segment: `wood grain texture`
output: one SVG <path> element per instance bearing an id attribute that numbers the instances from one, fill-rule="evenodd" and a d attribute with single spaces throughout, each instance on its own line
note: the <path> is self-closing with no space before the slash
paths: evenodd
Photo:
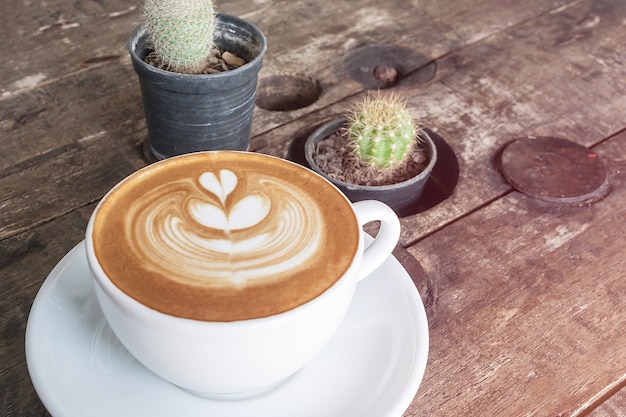
<path id="1" fill-rule="evenodd" d="M 623 295 L 626 291 L 626 260 L 621 236 L 626 219 L 626 210 L 622 202 L 626 196 L 626 135 L 620 135 L 594 149 L 609 164 L 613 189 L 609 196 L 592 206 L 572 207 L 543 203 L 513 192 L 412 246 L 408 249 L 424 267 L 433 301 L 428 316 L 431 333 L 431 352 L 425 381 L 407 415 L 507 415 L 578 416 L 607 388 L 623 382 L 626 377 L 626 334 L 622 331 L 626 318 Z"/>
<path id="2" fill-rule="evenodd" d="M 53 83 L 89 68 L 114 63 L 120 60 L 127 61 L 126 41 L 133 29 L 141 22 L 141 2 L 130 2 L 118 0 L 95 0 L 65 1 L 61 0 L 44 4 L 40 2 L 26 1 L 15 4 L 5 3 L 1 5 L 0 22 L 0 38 L 11 41 L 2 43 L 2 51 L 5 58 L 0 73 L 0 97 L 31 90 L 45 84 Z M 239 0 L 217 2 L 218 11 L 245 16 L 253 10 L 259 10 L 259 4 Z M 267 7 L 273 3 L 261 1 Z"/>
<path id="3" fill-rule="evenodd" d="M 55 221 L 33 228 L 28 231 L 0 241 L 0 374 L 0 415 L 9 417 L 26 416 L 49 416 L 34 390 L 26 368 L 24 339 L 27 320 L 31 306 L 36 294 L 47 275 L 61 258 L 83 238 L 88 218 L 95 206 L 91 205 L 67 214 Z"/>
<path id="4" fill-rule="evenodd" d="M 440 134 L 454 150 L 460 166 L 460 179 L 452 196 L 434 209 L 403 219 L 402 245 L 407 245 L 425 235 L 500 197 L 510 189 L 496 168 L 498 154 L 507 143 L 520 136 L 541 135 L 562 137 L 590 147 L 623 128 L 623 110 L 626 106 L 626 77 L 619 57 L 626 53 L 626 33 L 620 24 L 626 17 L 626 5 L 617 1 L 598 2 L 580 2 L 517 25 L 437 60 L 437 72 L 434 78 L 423 85 L 401 84 L 393 90 L 407 100 L 410 108 L 417 118 Z M 258 136 L 253 143 L 255 149 L 285 156 L 294 142 L 301 141 L 315 124 L 346 111 L 351 102 L 361 99 L 361 94 L 295 121 L 286 126 Z"/>
<path id="5" fill-rule="evenodd" d="M 384 2 L 370 2 L 364 1 L 338 2 L 322 7 L 317 3 L 278 1 L 271 6 L 284 11 L 278 16 L 266 12 L 252 13 L 246 16 L 261 28 L 268 38 L 268 51 L 261 74 L 261 79 L 278 74 L 307 74 L 318 80 L 322 88 L 322 94 L 316 102 L 302 109 L 285 112 L 272 112 L 257 108 L 256 117 L 267 130 L 284 125 L 313 112 L 322 110 L 346 98 L 363 91 L 364 87 L 346 72 L 345 59 L 360 48 L 373 45 L 406 48 L 421 56 L 405 69 L 407 73 L 416 73 L 404 80 L 406 84 L 421 84 L 419 69 L 431 62 L 436 61 L 455 51 L 488 38 L 495 34 L 574 2 L 565 0 L 548 2 L 535 0 L 523 3 L 511 2 L 503 5 L 495 1 L 415 1 L 397 0 Z M 253 130 L 257 135 L 265 130 Z"/>
<path id="6" fill-rule="evenodd" d="M 110 166 L 114 171 L 117 158 L 123 154 L 132 159 L 131 166 L 138 167 L 142 164 L 138 148 L 145 138 L 145 127 L 137 81 L 125 51 L 119 53 L 119 58 L 100 60 L 84 54 L 93 50 L 93 46 L 87 43 L 81 46 L 76 54 L 65 51 L 66 45 L 52 40 L 44 40 L 35 52 L 55 54 L 45 64 L 45 69 L 58 72 L 27 87 L 16 89 L 6 88 L 0 99 L 0 131 L 5 140 L 0 151 L 0 172 L 5 192 L 0 198 L 8 214 L 0 219 L 0 238 L 18 233 L 30 224 L 37 224 L 75 207 L 87 204 L 102 196 L 115 182 L 101 183 L 90 175 L 103 176 L 100 170 Z M 334 27 L 332 16 L 345 16 L 347 5 L 336 3 L 327 11 L 313 4 L 284 2 L 246 13 L 239 2 L 232 5 L 234 10 L 242 12 L 266 32 L 270 47 L 264 68 L 269 72 L 281 70 L 300 71 L 305 68 L 314 72 L 324 87 L 321 100 L 308 108 L 293 112 L 270 112 L 257 108 L 253 127 L 255 135 L 268 130 L 268 134 L 253 140 L 254 149 L 275 154 L 285 148 L 290 127 L 279 133 L 271 129 L 359 92 L 363 89 L 357 82 L 347 82 L 337 59 L 359 45 L 397 41 L 400 33 L 410 33 L 415 38 L 426 39 L 424 56 L 449 53 L 452 48 L 479 40 L 525 19 L 543 15 L 563 2 L 551 4 L 536 2 L 519 9 L 495 7 L 489 0 L 462 7 L 411 3 L 411 13 L 398 13 L 397 4 L 373 5 L 364 3 L 357 14 L 341 21 L 345 28 Z M 102 19 L 113 19 L 121 25 L 109 25 L 103 36 L 96 36 L 91 25 L 82 24 L 65 29 L 54 27 L 52 31 L 79 30 L 90 43 L 94 37 L 110 48 L 123 48 L 118 38 L 136 26 L 139 10 L 124 10 L 120 4 L 113 2 L 105 5 L 82 6 L 81 19 L 103 25 Z M 440 82 L 423 91 L 406 90 L 419 113 L 435 127 L 448 130 L 444 120 L 433 120 L 432 112 L 460 116 L 473 106 L 478 113 L 480 104 L 458 97 Z M 406 227 L 403 240 L 405 244 L 478 206 L 505 190 L 499 178 L 492 175 L 489 180 L 496 191 L 488 196 L 480 195 L 467 199 L 463 205 L 442 205 L 437 223 L 411 231 Z M 74 167 L 69 171 L 82 177 L 82 181 L 70 183 L 76 199 L 64 199 L 68 161 L 57 160 L 71 154 L 67 150 L 87 143 L 98 152 L 92 154 L 100 165 L 95 171 L 80 172 L 80 168 Z M 13 27 L 33 26 L 37 14 L 15 16 Z M 439 105 L 424 110 L 422 103 L 431 100 L 435 104 L 438 97 L 446 97 L 454 103 L 446 108 Z M 438 25 L 427 25 L 429 21 L 440 21 L 465 27 L 462 32 L 445 30 Z M 29 177 L 24 166 L 46 166 L 40 169 L 45 178 Z M 490 10 L 492 22 L 487 30 L 482 24 L 479 11 Z M 0 79 L 10 83 L 15 74 L 24 74 L 19 65 Z M 60 207 L 45 200 L 61 199 Z M 467 24 L 463 10 L 472 12 Z M 284 10 L 285 14 L 269 13 L 268 10 Z M 338 112 L 346 107 L 344 103 L 333 108 Z M 316 38 L 320 30 L 329 35 Z M 281 63 L 281 59 L 292 63 L 292 67 Z M 81 66 L 83 61 L 90 61 L 91 65 Z M 31 41 L 17 39 L 16 44 Z M 417 30 L 408 30 L 418 23 Z M 117 32 L 117 39 L 108 38 Z M 508 20 L 517 15 L 518 21 Z M 296 35 L 286 36 L 287 30 Z M 63 60 L 60 67 L 55 59 Z M 112 172 L 110 178 L 119 178 Z M 271 148 L 264 150 L 260 144 Z"/>
<path id="7" fill-rule="evenodd" d="M 406 99 L 412 112 L 450 144 L 461 172 L 453 195 L 435 207 L 403 218 L 401 242 L 422 266 L 411 262 L 404 251 L 397 252 L 410 266 L 427 307 L 431 334 L 431 349 L 426 377 L 406 416 L 439 415 L 625 417 L 626 340 L 621 329 L 626 318 L 623 298 L 626 273 L 623 243 L 626 155 L 624 112 L 626 105 L 626 3 L 620 0 L 532 0 L 524 2 L 493 0 L 437 0 L 345 1 L 234 0 L 217 2 L 221 11 L 240 15 L 257 24 L 266 34 L 269 47 L 261 75 L 308 74 L 321 83 L 320 99 L 302 109 L 281 112 L 255 108 L 252 150 L 286 157 L 295 150 L 318 123 L 341 113 L 368 90 L 346 70 L 345 58 L 372 45 L 407 50 L 405 76 L 393 90 Z M 146 164 L 140 149 L 146 135 L 138 84 L 125 48 L 126 39 L 141 17 L 138 6 L 117 0 L 58 1 L 44 4 L 30 1 L 0 5 L 0 33 L 4 64 L 0 68 L 0 416 L 47 416 L 31 385 L 24 359 L 24 332 L 29 309 L 37 290 L 54 265 L 80 240 L 93 205 L 120 179 Z M 595 149 L 609 165 L 613 190 L 608 197 L 592 206 L 566 207 L 540 203 L 512 191 L 497 170 L 498 153 L 511 139 L 528 135 L 561 136 Z"/>
<path id="8" fill-rule="evenodd" d="M 603 401 L 587 415 L 590 417 L 622 417 L 626 416 L 626 380 L 625 382 L 621 384 L 623 388 L 619 391 L 607 399 L 601 399 Z"/>

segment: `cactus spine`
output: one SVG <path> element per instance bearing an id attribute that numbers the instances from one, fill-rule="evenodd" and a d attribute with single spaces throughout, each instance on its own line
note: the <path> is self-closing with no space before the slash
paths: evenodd
<path id="1" fill-rule="evenodd" d="M 147 39 L 150 47 L 154 49 L 155 57 L 159 65 L 168 70 L 181 73 L 200 73 L 204 69 L 212 48 L 216 21 L 213 0 L 146 0 L 144 8 L 144 18 Z"/>
<path id="2" fill-rule="evenodd" d="M 348 128 L 348 134 L 356 149 L 359 157 L 364 161 L 383 168 L 394 166 L 403 161 L 408 156 L 416 141 L 416 128 L 412 117 L 406 108 L 406 103 L 393 95 L 379 95 L 370 95 L 354 108 Z"/>

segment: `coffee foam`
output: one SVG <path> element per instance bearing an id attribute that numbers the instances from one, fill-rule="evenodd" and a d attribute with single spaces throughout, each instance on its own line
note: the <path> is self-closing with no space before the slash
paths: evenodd
<path id="1" fill-rule="evenodd" d="M 140 171 L 114 189 L 100 205 L 94 223 L 94 244 L 96 255 L 106 273 L 120 289 L 147 306 L 167 314 L 201 320 L 228 321 L 267 316 L 291 309 L 314 298 L 331 286 L 348 268 L 357 249 L 359 232 L 355 216 L 345 198 L 320 177 L 297 165 L 275 158 L 249 153 L 227 152 L 208 152 L 165 160 Z"/>

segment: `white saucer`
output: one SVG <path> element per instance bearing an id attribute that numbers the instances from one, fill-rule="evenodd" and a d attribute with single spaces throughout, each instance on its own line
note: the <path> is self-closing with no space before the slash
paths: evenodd
<path id="1" fill-rule="evenodd" d="M 28 368 L 34 386 L 44 405 L 54 417 L 208 416 L 215 417 L 320 417 L 399 417 L 407 409 L 416 393 L 425 370 L 428 353 L 428 330 L 426 314 L 417 290 L 407 273 L 396 259 L 391 257 L 371 276 L 360 282 L 348 315 L 333 339 L 314 361 L 276 389 L 260 397 L 239 401 L 216 401 L 199 398 L 187 393 L 154 375 L 134 359 L 119 342 L 108 326 L 96 301 L 84 252 L 83 242 L 65 256 L 50 274 L 40 289 L 31 310 L 26 330 L 26 353 Z"/>

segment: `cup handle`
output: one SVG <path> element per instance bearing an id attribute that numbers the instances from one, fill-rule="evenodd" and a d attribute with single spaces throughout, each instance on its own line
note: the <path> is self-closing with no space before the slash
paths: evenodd
<path id="1" fill-rule="evenodd" d="M 399 219 L 393 210 L 385 204 L 376 200 L 366 200 L 352 203 L 360 226 L 362 227 L 367 223 L 373 221 L 380 221 L 380 228 L 376 236 L 370 245 L 365 249 L 358 278 L 359 281 L 369 275 L 385 261 L 391 254 L 398 242 L 401 228 Z"/>

